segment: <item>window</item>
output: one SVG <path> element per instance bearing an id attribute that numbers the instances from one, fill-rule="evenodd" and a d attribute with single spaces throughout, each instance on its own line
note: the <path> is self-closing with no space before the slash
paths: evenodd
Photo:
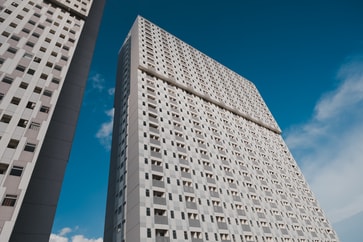
<path id="1" fill-rule="evenodd" d="M 21 71 L 19 72 L 24 72 L 26 68 L 24 66 L 20 65 L 19 64 L 16 68 L 16 70 Z"/>
<path id="2" fill-rule="evenodd" d="M 60 83 L 60 80 L 56 78 L 53 78 L 52 81 L 53 83 L 58 84 Z"/>
<path id="3" fill-rule="evenodd" d="M 27 74 L 32 75 L 36 72 L 35 71 L 34 69 L 29 69 L 27 72 Z"/>
<path id="4" fill-rule="evenodd" d="M 36 131 L 40 129 L 41 124 L 36 122 L 31 122 L 30 127 L 29 125 L 29 129 L 34 130 Z"/>
<path id="5" fill-rule="evenodd" d="M 10 175 L 15 176 L 21 176 L 23 171 L 23 167 L 17 166 L 13 166 L 10 172 Z"/>
<path id="6" fill-rule="evenodd" d="M 17 105 L 20 103 L 21 99 L 17 97 L 13 97 L 11 101 L 12 104 Z"/>
<path id="7" fill-rule="evenodd" d="M 27 40 L 26 45 L 33 48 L 35 44 L 32 42 L 28 41 Z"/>
<path id="8" fill-rule="evenodd" d="M 151 238 L 151 229 L 149 227 L 147 230 L 147 237 L 150 238 Z"/>
<path id="9" fill-rule="evenodd" d="M 57 64 L 54 68 L 55 70 L 60 71 L 62 70 L 62 67 L 58 65 Z"/>
<path id="10" fill-rule="evenodd" d="M 42 90 L 40 87 L 35 87 L 34 90 L 34 92 L 40 94 Z"/>
<path id="11" fill-rule="evenodd" d="M 40 112 L 47 113 L 49 112 L 50 108 L 46 106 L 43 105 L 42 107 L 41 105 Z"/>
<path id="12" fill-rule="evenodd" d="M 1 119 L 0 121 L 4 123 L 9 123 L 12 117 L 12 116 L 5 114 L 4 114 Z"/>
<path id="13" fill-rule="evenodd" d="M 35 151 L 36 145 L 36 144 L 31 143 L 27 143 L 25 146 L 24 151 L 33 152 Z"/>
<path id="14" fill-rule="evenodd" d="M 18 50 L 12 47 L 9 47 L 7 51 L 13 54 L 15 54 L 17 51 Z"/>
<path id="15" fill-rule="evenodd" d="M 42 73 L 40 77 L 42 79 L 46 80 L 48 77 L 48 75 L 47 75 L 43 73 Z"/>
<path id="16" fill-rule="evenodd" d="M 34 102 L 30 102 L 30 100 L 27 104 L 26 108 L 33 109 L 34 109 L 35 105 L 35 103 Z"/>
<path id="17" fill-rule="evenodd" d="M 7 37 L 11 34 L 8 32 L 4 31 L 2 34 L 3 36 Z"/>
<path id="18" fill-rule="evenodd" d="M 21 82 L 19 86 L 20 88 L 25 89 L 28 87 L 28 84 L 24 82 Z"/>
<path id="19" fill-rule="evenodd" d="M 3 99 L 4 95 L 4 93 L 0 93 L 0 101 Z"/>
<path id="20" fill-rule="evenodd" d="M 14 79 L 10 77 L 6 76 L 1 80 L 4 82 L 8 84 L 12 84 L 12 83 Z"/>
<path id="21" fill-rule="evenodd" d="M 20 119 L 17 126 L 25 128 L 28 122 L 28 121 L 24 119 Z"/>
<path id="22" fill-rule="evenodd" d="M 18 145 L 19 141 L 20 140 L 11 139 L 9 142 L 7 147 L 12 149 L 16 149 Z"/>
<path id="23" fill-rule="evenodd" d="M 0 175 L 2 174 L 6 174 L 5 173 L 8 167 L 8 165 L 3 163 L 0 163 Z"/>
<path id="24" fill-rule="evenodd" d="M 2 206 L 7 206 L 14 207 L 14 206 L 16 202 L 17 196 L 15 195 L 6 195 L 2 203 Z"/>

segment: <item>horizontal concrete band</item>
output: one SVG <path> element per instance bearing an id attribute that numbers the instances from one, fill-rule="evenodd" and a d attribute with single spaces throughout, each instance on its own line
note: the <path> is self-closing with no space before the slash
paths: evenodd
<path id="1" fill-rule="evenodd" d="M 138 69 L 158 78 L 165 81 L 169 84 L 177 87 L 189 93 L 197 96 L 206 101 L 214 104 L 219 107 L 229 111 L 252 122 L 269 130 L 275 133 L 280 135 L 282 131 L 278 129 L 264 123 L 244 113 L 243 113 L 236 109 L 229 107 L 222 103 L 212 99 L 209 97 L 200 93 L 189 87 L 187 87 L 178 83 L 170 78 L 162 75 L 158 73 L 153 70 L 140 65 L 139 64 Z"/>

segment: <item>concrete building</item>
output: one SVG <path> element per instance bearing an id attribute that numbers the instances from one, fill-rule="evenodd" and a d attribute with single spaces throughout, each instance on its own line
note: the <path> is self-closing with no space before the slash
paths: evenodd
<path id="1" fill-rule="evenodd" d="M 90 65 L 104 5 L 105 0 L 32 0 L 28 1 L 16 0 L 2 0 L 0 4 L 0 241 L 48 241 L 52 226 L 61 186 L 68 159 Z"/>
<path id="2" fill-rule="evenodd" d="M 282 138 L 281 131 L 259 93 L 254 84 L 142 17 L 137 18 L 120 50 L 115 98 L 114 131 L 113 135 L 104 238 L 104 242 L 191 241 L 195 242 L 208 241 L 266 241 L 292 241 L 296 242 L 339 241 Z"/>

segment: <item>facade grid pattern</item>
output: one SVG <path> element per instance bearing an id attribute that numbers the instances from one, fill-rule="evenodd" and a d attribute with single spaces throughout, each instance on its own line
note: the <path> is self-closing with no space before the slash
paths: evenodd
<path id="1" fill-rule="evenodd" d="M 85 31 L 86 20 L 91 12 L 92 0 L 32 0 L 28 1 L 16 0 L 0 1 L 0 241 L 9 241 L 19 214 L 22 209 L 24 198 L 31 180 L 47 135 L 50 126 L 63 89 L 67 89 L 73 83 L 72 74 L 68 73 L 71 67 L 75 65 L 72 61 L 83 57 L 74 58 L 81 36 Z M 73 127 L 77 119 L 73 115 L 68 117 L 68 123 L 61 123 L 62 127 L 58 127 L 59 131 L 72 137 Z M 68 92 L 69 100 L 74 101 L 73 112 L 78 114 L 78 100 L 73 99 L 73 94 L 78 88 L 82 89 L 86 80 L 83 76 L 78 75 L 79 85 Z M 62 168 L 55 163 L 62 163 L 62 158 L 53 164 L 53 157 L 43 151 L 49 162 L 55 166 L 43 171 L 43 178 L 52 173 L 51 169 L 60 169 L 54 173 L 63 177 Z M 68 137 L 63 140 L 64 146 L 53 152 L 54 156 L 69 152 Z M 60 187 L 54 187 L 47 200 L 39 203 L 55 206 L 50 201 L 58 196 L 56 191 L 60 191 Z M 79 74 L 84 70 L 87 75 L 90 60 L 84 60 L 83 67 L 79 65 Z M 95 39 L 90 38 L 88 48 L 92 54 Z M 50 146 L 57 142 L 48 140 L 47 145 L 50 153 Z M 49 214 L 39 214 L 39 217 L 47 217 L 53 214 L 49 210 Z M 82 96 L 83 90 L 77 93 L 78 97 Z M 101 2 L 99 3 L 100 12 L 103 8 Z M 57 122 L 65 122 L 57 117 Z M 42 241 L 33 237 L 33 241 Z M 62 101 L 63 108 L 67 105 Z M 58 139 L 53 133 L 52 138 Z M 30 233 L 38 234 L 37 230 Z M 98 22 L 95 27 L 98 31 Z M 53 181 L 59 178 L 54 176 Z M 37 200 L 34 204 L 39 202 L 41 198 Z M 52 224 L 45 226 L 51 228 Z M 21 223 L 26 224 L 25 219 Z"/>
<path id="2" fill-rule="evenodd" d="M 313 241 L 338 241 L 337 236 L 322 211 L 280 134 L 280 130 L 255 86 L 249 81 L 213 60 L 142 17 L 138 17 L 121 49 L 115 99 L 115 119 L 104 240 L 109 241 L 245 241 Z"/>

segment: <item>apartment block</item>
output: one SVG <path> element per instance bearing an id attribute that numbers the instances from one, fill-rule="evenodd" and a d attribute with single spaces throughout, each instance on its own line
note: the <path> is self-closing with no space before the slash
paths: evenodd
<path id="1" fill-rule="evenodd" d="M 204 54 L 139 15 L 120 50 L 116 84 L 114 124 L 104 238 L 104 242 L 125 242 L 210 241 L 236 242 L 265 241 L 284 242 L 288 241 L 301 242 L 340 241 L 324 214 L 284 141 L 279 127 L 254 84 L 248 80 Z"/>
<path id="2" fill-rule="evenodd" d="M 1 0 L 0 5 L 0 241 L 49 241 L 49 237 L 65 170 L 68 159 L 90 65 L 104 5 L 105 0 L 32 0 L 28 1 L 18 0 Z"/>

